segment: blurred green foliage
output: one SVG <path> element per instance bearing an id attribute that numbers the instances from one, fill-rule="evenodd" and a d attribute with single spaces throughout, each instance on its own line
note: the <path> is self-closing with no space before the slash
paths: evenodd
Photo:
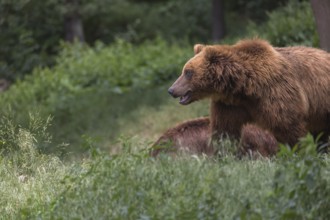
<path id="1" fill-rule="evenodd" d="M 184 41 L 195 42 L 208 42 L 211 38 L 211 0 L 159 0 L 155 1 L 141 0 L 80 0 L 78 5 L 69 5 L 63 0 L 20 0 L 14 1 L 0 0 L 0 77 L 14 80 L 32 72 L 33 68 L 43 66 L 53 66 L 56 54 L 61 50 L 59 46 L 65 35 L 64 26 L 66 14 L 76 10 L 82 19 L 86 42 L 90 45 L 94 45 L 98 41 L 108 44 L 119 38 L 134 43 L 140 43 L 149 39 L 154 39 L 160 36 L 167 41 L 176 42 Z M 257 30 L 258 34 L 267 32 L 267 36 L 273 43 L 277 39 L 281 45 L 297 40 L 301 43 L 301 38 L 308 42 L 309 37 L 305 31 L 307 25 L 309 30 L 314 21 L 310 18 L 311 12 L 306 10 L 307 2 L 299 2 L 284 11 L 266 15 L 267 11 L 279 10 L 288 0 L 258 0 L 252 1 L 232 0 L 225 0 L 225 11 L 228 34 L 230 38 L 243 36 L 246 25 L 250 21 L 259 24 L 269 20 L 265 27 Z M 297 36 L 291 35 L 287 37 L 286 31 L 290 33 L 298 33 Z M 300 17 L 307 11 L 308 17 Z M 248 29 L 257 29 L 249 25 Z M 297 17 L 295 13 L 301 13 Z"/>
<path id="2" fill-rule="evenodd" d="M 50 113 L 56 113 L 57 110 L 69 108 L 75 108 L 72 101 L 77 100 L 78 95 L 104 90 L 110 93 L 115 93 L 120 94 L 134 88 L 143 88 L 158 85 L 178 75 L 183 64 L 192 52 L 192 48 L 188 49 L 169 44 L 160 39 L 146 42 L 137 46 L 122 40 L 118 40 L 109 46 L 99 43 L 92 47 L 79 43 L 72 45 L 63 43 L 61 52 L 56 61 L 58 64 L 51 69 L 47 68 L 39 68 L 35 69 L 32 75 L 28 76 L 23 80 L 15 83 L 8 92 L 2 94 L 0 101 L 2 106 L 10 106 L 13 111 L 18 111 L 31 110 L 31 108 L 36 107 L 43 109 Z M 73 112 L 78 109 L 72 109 Z"/>
<path id="3" fill-rule="evenodd" d="M 277 46 L 299 45 L 312 46 L 317 47 L 319 41 L 317 33 L 313 14 L 310 3 L 309 1 L 290 0 L 288 4 L 282 7 L 277 10 L 267 13 L 268 19 L 264 24 L 259 25 L 255 23 L 251 22 L 247 28 L 247 30 L 251 36 L 258 36 L 264 38 L 268 40 L 273 44 Z"/>
<path id="4" fill-rule="evenodd" d="M 140 43 L 148 39 L 154 39 L 161 35 L 164 38 L 175 40 L 190 38 L 199 39 L 197 38 L 207 39 L 209 34 L 209 19 L 209 13 L 210 6 L 209 1 L 204 1 L 194 0 L 193 4 L 189 1 L 185 0 L 177 1 L 172 0 L 164 1 L 151 1 L 153 2 L 126 0 L 81 0 L 79 5 L 73 6 L 68 6 L 64 0 L 48 0 L 44 1 L 36 0 L 20 0 L 16 1 L 0 0 L 0 40 L 1 44 L 0 51 L 0 77 L 7 78 L 13 80 L 21 77 L 28 73 L 32 72 L 32 69 L 38 66 L 49 66 L 54 64 L 54 56 L 59 50 L 60 41 L 64 39 L 64 26 L 65 16 L 71 11 L 78 10 L 83 24 L 86 42 L 92 46 L 97 40 L 106 43 L 113 42 L 117 37 L 131 42 Z M 177 16 L 173 15 L 179 15 L 182 19 Z"/>
<path id="5" fill-rule="evenodd" d="M 251 1 L 241 0 L 226 0 L 225 2 L 227 10 L 231 12 L 233 12 L 245 17 L 258 23 L 261 23 L 265 21 L 267 17 L 267 12 L 268 12 L 279 9 L 277 8 L 283 6 L 291 0 L 255 0 Z"/>
<path id="6" fill-rule="evenodd" d="M 56 52 L 57 47 L 59 40 L 62 36 L 63 19 L 55 13 L 56 11 L 56 1 L 52 0 L 43 1 L 37 0 L 19 0 L 15 1 L 5 0 L 1 0 L 0 3 L 0 59 L 0 78 L 4 77 L 12 80 L 25 74 L 31 72 L 34 67 L 39 66 L 47 66 L 52 64 L 52 57 Z"/>
<path id="7" fill-rule="evenodd" d="M 134 92 L 140 101 L 133 101 L 125 110 L 123 106 L 121 110 L 127 112 L 146 102 L 154 99 L 147 99 L 143 91 L 149 88 L 153 88 L 164 83 L 180 74 L 182 66 L 189 56 L 194 53 L 191 47 L 180 47 L 176 45 L 167 43 L 163 40 L 158 39 L 136 45 L 120 40 L 108 46 L 100 42 L 91 47 L 80 43 L 72 44 L 62 44 L 60 54 L 56 60 L 57 64 L 52 69 L 46 68 L 38 68 L 30 75 L 26 76 L 24 80 L 19 80 L 6 92 L 1 94 L 0 100 L 1 114 L 9 112 L 17 113 L 15 120 L 21 123 L 27 123 L 29 112 L 39 112 L 42 117 L 54 116 L 53 127 L 57 136 L 75 136 L 72 134 L 81 134 L 87 127 L 96 126 L 100 119 L 112 117 L 109 113 L 111 107 L 114 111 L 123 105 L 124 107 L 123 93 Z M 116 99 L 118 104 L 112 104 Z"/>

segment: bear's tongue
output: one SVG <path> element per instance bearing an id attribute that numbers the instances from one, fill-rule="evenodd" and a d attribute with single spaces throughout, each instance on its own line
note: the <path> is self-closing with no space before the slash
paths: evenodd
<path id="1" fill-rule="evenodd" d="M 190 93 L 188 93 L 185 95 L 180 97 L 180 99 L 179 103 L 185 105 L 185 104 L 189 104 L 190 98 Z"/>

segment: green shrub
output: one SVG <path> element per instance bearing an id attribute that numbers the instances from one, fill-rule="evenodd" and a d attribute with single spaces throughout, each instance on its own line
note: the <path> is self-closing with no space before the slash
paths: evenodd
<path id="1" fill-rule="evenodd" d="M 287 0 L 256 0 L 252 1 L 238 0 L 225 0 L 225 4 L 228 9 L 226 12 L 228 12 L 228 11 L 237 13 L 240 16 L 244 16 L 244 17 L 257 22 L 258 23 L 259 23 L 263 22 L 266 17 L 266 13 L 270 11 L 275 10 L 279 7 L 283 5 L 283 3 L 289 1 Z"/>
<path id="2" fill-rule="evenodd" d="M 58 110 L 72 108 L 82 100 L 77 100 L 77 98 L 87 94 L 91 94 L 102 91 L 108 93 L 121 94 L 135 88 L 144 88 L 161 84 L 172 78 L 180 73 L 182 65 L 190 54 L 192 49 L 187 50 L 176 46 L 170 45 L 161 40 L 151 41 L 138 46 L 133 46 L 132 44 L 120 40 L 109 46 L 105 46 L 101 43 L 97 43 L 95 49 L 79 43 L 73 46 L 65 44 L 54 68 L 50 69 L 48 68 L 36 69 L 33 74 L 22 81 L 18 81 L 9 91 L 1 95 L 1 106 L 10 106 L 13 111 L 27 112 L 35 107 L 40 108 L 41 111 L 53 114 Z M 71 109 L 72 112 L 77 109 Z"/>
<path id="3" fill-rule="evenodd" d="M 31 73 L 36 66 L 47 66 L 53 64 L 53 56 L 57 51 L 59 41 L 63 35 L 63 17 L 58 15 L 58 0 L 49 0 L 45 1 L 33 0 L 28 1 L 24 0 L 11 1 L 5 0 L 0 0 L 0 12 L 1 16 L 0 23 L 0 42 L 2 42 L 0 49 L 0 78 L 8 78 L 12 80 L 16 78 L 22 78 L 24 74 Z"/>
<path id="4" fill-rule="evenodd" d="M 308 157 L 304 158 L 295 159 L 294 163 L 285 161 L 283 165 L 285 166 L 278 170 L 275 175 L 274 182 L 274 191 L 269 200 L 270 206 L 277 210 L 277 213 L 271 213 L 275 216 L 281 216 L 282 218 L 307 219 L 326 219 L 330 217 L 330 213 L 328 205 L 330 201 L 330 194 L 329 179 L 327 176 L 326 167 L 323 161 L 317 158 Z M 307 209 L 309 213 L 305 213 Z"/>
<path id="5" fill-rule="evenodd" d="M 317 141 L 309 134 L 300 140 L 299 145 L 299 150 L 297 147 L 291 152 L 284 145 L 278 155 L 280 158 L 278 161 L 279 166 L 275 173 L 272 183 L 272 190 L 269 194 L 261 207 L 255 205 L 255 201 L 248 200 L 246 208 L 242 210 L 240 216 L 244 219 L 257 216 L 268 219 L 328 219 L 330 215 L 329 205 L 330 201 L 330 189 L 329 166 L 327 156 L 317 155 Z"/>
<path id="6" fill-rule="evenodd" d="M 146 157 L 145 152 L 125 152 L 119 155 L 111 156 L 98 156 L 88 164 L 88 169 L 84 172 L 66 180 L 67 188 L 52 201 L 51 205 L 45 208 L 45 212 L 38 214 L 39 218 L 83 218 L 128 219 L 222 219 L 232 219 L 241 206 L 242 201 L 248 198 L 259 200 L 270 186 L 270 182 L 274 168 L 272 164 L 260 162 L 235 163 L 232 157 L 225 163 L 219 163 L 206 158 L 192 157 L 183 157 L 175 159 L 168 157 L 163 157 L 156 160 Z M 84 207 L 77 210 L 76 207 Z M 73 208 L 78 211 L 72 212 Z"/>
<path id="7" fill-rule="evenodd" d="M 330 215 L 328 207 L 330 195 L 329 157 L 320 158 L 316 154 L 316 144 L 310 135 L 300 142 L 306 150 L 302 150 L 299 155 L 288 155 L 279 159 L 238 160 L 230 155 L 221 159 L 184 155 L 175 158 L 164 155 L 156 159 L 148 156 L 145 143 L 140 143 L 134 139 L 122 141 L 122 151 L 118 154 L 110 155 L 96 148 L 97 144 L 92 138 L 85 137 L 86 146 L 89 150 L 89 157 L 81 160 L 63 163 L 56 156 L 41 154 L 37 150 L 42 141 L 35 141 L 35 133 L 45 134 L 45 128 L 32 116 L 30 124 L 37 124 L 34 131 L 24 126 L 13 125 L 24 129 L 23 131 L 3 128 L 13 126 L 11 120 L 2 121 L 6 125 L 1 128 L 1 143 L 10 136 L 19 149 L 0 155 L 1 194 L 0 201 L 1 216 L 6 219 L 146 219 L 329 219 Z"/>
<path id="8" fill-rule="evenodd" d="M 53 116 L 53 130 L 56 136 L 71 136 L 67 133 L 76 134 L 82 134 L 87 127 L 94 127 L 106 117 L 116 117 L 136 108 L 140 104 L 146 103 L 147 100 L 143 99 L 144 94 L 148 88 L 152 88 L 156 91 L 157 87 L 180 73 L 183 65 L 189 55 L 193 53 L 191 48 L 183 48 L 166 43 L 162 40 L 158 40 L 146 42 L 138 46 L 119 40 L 108 46 L 99 43 L 93 48 L 78 43 L 72 46 L 65 44 L 54 68 L 40 68 L 35 70 L 33 74 L 16 83 L 6 92 L 1 94 L 0 98 L 1 112 L 5 113 L 10 109 L 18 116 L 14 119 L 22 123 L 27 123 L 29 112 L 39 112 L 42 117 Z M 140 94 L 134 97 L 140 98 L 139 102 L 135 101 L 124 110 L 123 103 L 128 102 L 123 95 L 128 92 Z M 117 116 L 109 114 L 111 108 Z"/>
<path id="9" fill-rule="evenodd" d="M 6 116 L 2 116 L 0 119 L 0 152 L 5 155 L 10 154 L 17 151 L 30 152 L 44 152 L 51 140 L 51 134 L 47 131 L 52 119 L 49 117 L 45 120 L 41 119 L 37 114 L 29 114 L 28 120 L 28 124 L 24 125 L 17 124 L 17 123 L 14 119 L 15 116 L 10 113 Z"/>
<path id="10" fill-rule="evenodd" d="M 41 210 L 43 205 L 56 195 L 61 188 L 61 184 L 53 184 L 64 178 L 67 168 L 57 156 L 43 154 L 52 139 L 48 132 L 48 128 L 51 118 L 44 120 L 37 115 L 30 114 L 28 125 L 19 124 L 15 124 L 14 115 L 5 116 L 1 116 L 0 123 L 0 173 L 1 179 L 0 196 L 0 206 L 1 218 L 6 219 L 17 219 L 28 209 L 30 213 L 34 210 Z"/>
<path id="11" fill-rule="evenodd" d="M 276 208 L 282 212 L 275 214 L 288 218 L 325 219 L 330 217 L 330 211 L 328 205 L 330 201 L 330 192 L 329 179 L 326 172 L 327 168 L 324 158 L 317 154 L 317 142 L 318 138 L 314 139 L 312 135 L 309 134 L 300 140 L 296 153 L 290 157 L 294 162 L 293 164 L 287 160 L 284 160 L 283 167 L 276 172 L 274 180 L 274 193 L 270 198 L 271 202 Z M 307 209 L 309 213 L 305 213 Z"/>
<path id="12" fill-rule="evenodd" d="M 250 36 L 258 36 L 269 40 L 273 44 L 277 46 L 282 46 L 295 45 L 299 44 L 309 46 L 318 46 L 318 36 L 316 30 L 313 12 L 309 1 L 302 1 L 292 0 L 285 6 L 277 9 L 273 11 L 268 13 L 268 20 L 264 24 L 258 25 L 251 22 L 247 29 Z"/>
<path id="13" fill-rule="evenodd" d="M 329 165 L 322 159 L 308 155 L 297 158 L 292 158 L 269 160 L 237 160 L 231 156 L 220 160 L 195 156 L 182 156 L 175 158 L 164 156 L 154 159 L 148 157 L 145 151 L 134 151 L 132 147 L 136 148 L 137 142 L 124 141 L 123 146 L 123 152 L 117 155 L 106 156 L 101 153 L 94 153 L 93 159 L 84 164 L 85 170 L 75 170 L 65 181 L 65 187 L 41 213 L 34 212 L 39 218 L 83 218 L 132 219 L 275 219 L 328 219 L 330 215 L 328 208 L 330 191 L 328 171 Z"/>
<path id="14" fill-rule="evenodd" d="M 126 0 L 82 0 L 73 8 L 80 14 L 83 25 L 86 42 L 93 46 L 97 41 L 101 41 L 107 44 L 114 42 L 117 37 L 131 42 L 140 43 L 149 39 L 154 39 L 160 36 L 168 40 L 202 39 L 209 39 L 210 31 L 209 18 L 210 4 L 208 0 L 194 0 L 193 4 L 190 0 L 172 1 L 167 1 L 161 0 L 149 2 Z M 0 42 L 7 42 L 0 47 L 0 78 L 4 77 L 13 80 L 17 78 L 21 78 L 26 74 L 30 74 L 35 67 L 42 67 L 54 65 L 54 56 L 58 53 L 60 41 L 64 39 L 65 33 L 64 26 L 66 17 L 68 12 L 73 9 L 66 1 L 60 0 L 47 0 L 43 1 L 37 0 L 20 0 L 14 1 L 2 0 L 0 3 L 0 12 L 1 16 L 0 23 Z M 178 19 L 179 16 L 185 19 Z"/>

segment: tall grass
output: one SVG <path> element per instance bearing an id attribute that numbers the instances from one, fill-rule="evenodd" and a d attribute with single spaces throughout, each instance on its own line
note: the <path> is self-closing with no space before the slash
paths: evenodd
<path id="1" fill-rule="evenodd" d="M 36 210 L 42 211 L 39 209 L 43 204 L 50 201 L 62 187 L 59 182 L 65 175 L 67 168 L 57 156 L 42 154 L 43 148 L 51 139 L 47 130 L 50 120 L 41 120 L 39 117 L 30 115 L 30 123 L 26 126 L 18 125 L 8 116 L 1 118 L 0 131 L 0 186 L 0 206 L 1 218 L 6 219 L 16 219 L 21 213 L 25 213 L 27 209 L 31 211 Z"/>
<path id="2" fill-rule="evenodd" d="M 184 155 L 175 158 L 163 155 L 156 159 L 149 157 L 145 141 L 125 140 L 121 143 L 121 153 L 111 154 L 101 151 L 93 140 L 89 139 L 88 144 L 89 156 L 82 161 L 74 161 L 64 164 L 57 156 L 42 154 L 34 132 L 26 127 L 15 125 L 7 127 L 20 127 L 20 129 L 9 129 L 4 132 L 18 140 L 17 147 L 0 155 L 1 194 L 0 201 L 1 217 L 5 219 L 328 219 L 330 215 L 328 207 L 330 200 L 330 178 L 329 172 L 330 160 L 327 156 L 321 157 L 316 154 L 316 144 L 311 135 L 301 141 L 301 146 L 307 147 L 305 153 L 293 154 L 284 150 L 278 159 L 238 160 L 229 154 L 211 158 L 193 155 Z M 35 124 L 36 117 L 31 117 L 31 124 Z M 47 130 L 41 130 L 41 136 L 47 134 Z"/>

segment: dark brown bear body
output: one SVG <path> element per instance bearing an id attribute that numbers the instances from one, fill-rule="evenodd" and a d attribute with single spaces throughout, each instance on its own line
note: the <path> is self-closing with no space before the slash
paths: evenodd
<path id="1" fill-rule="evenodd" d="M 212 143 L 210 121 L 209 117 L 204 117 L 183 122 L 174 127 L 169 129 L 153 144 L 150 152 L 151 156 L 158 156 L 159 153 L 163 152 L 175 155 L 180 152 L 191 154 L 204 154 L 210 156 L 215 155 L 217 151 L 217 143 Z M 278 144 L 274 136 L 270 133 L 254 125 L 247 124 L 243 126 L 241 133 L 241 137 L 237 154 L 239 157 L 247 155 L 253 158 L 257 158 L 260 156 L 269 157 L 275 155 L 278 149 Z"/>
<path id="2" fill-rule="evenodd" d="M 253 158 L 259 158 L 260 156 L 265 157 L 275 156 L 279 148 L 277 141 L 274 136 L 270 132 L 266 131 L 255 125 L 248 124 L 243 126 L 241 134 L 238 155 L 241 156 L 247 155 Z"/>
<path id="3" fill-rule="evenodd" d="M 250 124 L 269 131 L 279 142 L 293 145 L 309 131 L 313 134 L 324 133 L 324 138 L 330 134 L 330 54 L 322 50 L 305 47 L 296 47 L 274 48 L 268 42 L 256 39 L 241 41 L 232 46 L 225 45 L 213 46 L 194 45 L 195 56 L 186 63 L 183 69 L 182 74 L 170 88 L 169 93 L 175 97 L 180 97 L 180 103 L 186 105 L 194 101 L 205 98 L 211 98 L 211 112 L 210 119 L 211 133 L 220 136 L 223 132 L 239 139 L 243 125 Z"/>
<path id="4" fill-rule="evenodd" d="M 168 130 L 153 144 L 151 154 L 153 156 L 157 156 L 161 152 L 173 153 L 175 154 L 178 152 L 183 152 L 195 154 L 201 154 L 212 155 L 215 153 L 213 148 L 211 144 L 210 125 L 210 121 L 208 117 L 200 118 L 184 122 Z"/>

